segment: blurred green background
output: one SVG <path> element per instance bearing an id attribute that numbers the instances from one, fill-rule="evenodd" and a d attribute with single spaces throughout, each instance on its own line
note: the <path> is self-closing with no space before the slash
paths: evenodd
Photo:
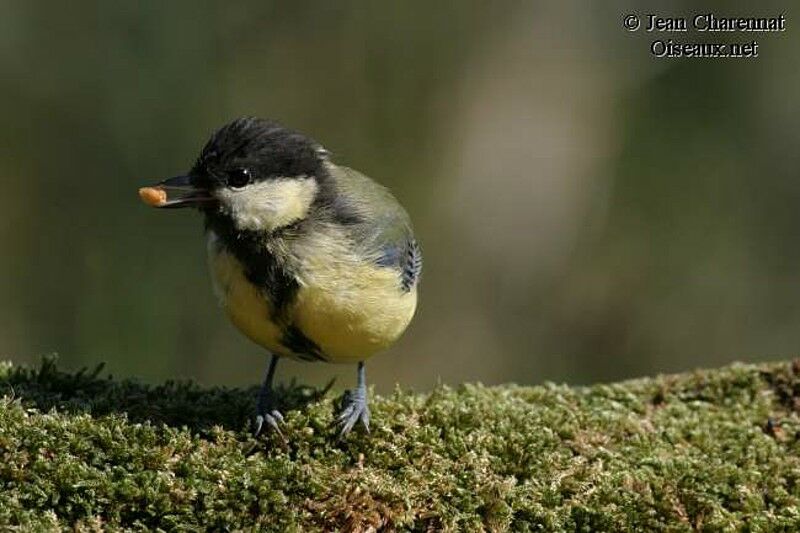
<path id="1" fill-rule="evenodd" d="M 724 364 L 795 356 L 800 345 L 800 164 L 800 36 L 790 3 L 733 3 L 660 2 L 657 9 L 633 2 L 326 2 L 318 0 L 296 2 L 3 2 L 0 23 L 0 183 L 0 358 L 28 364 L 53 351 L 71 368 L 106 361 L 112 374 L 152 380 L 189 377 L 208 384 L 250 384 L 259 380 L 266 361 L 263 351 L 240 336 L 221 314 L 209 287 L 201 220 L 197 213 L 157 212 L 139 203 L 136 187 L 187 170 L 211 131 L 237 115 L 273 117 L 318 139 L 342 161 L 388 185 L 411 212 L 426 258 L 418 317 L 400 343 L 368 365 L 370 380 L 384 392 L 398 383 L 420 389 L 464 381 L 539 383 L 545 380 L 585 383 Z M 718 34 L 719 41 L 760 41 L 759 58 L 718 60 L 654 59 L 648 51 L 652 39 L 697 40 L 698 34 L 658 35 L 626 32 L 620 23 L 627 12 L 688 16 L 706 9 L 722 15 L 787 15 L 787 31 L 779 34 Z M 353 380 L 352 368 L 289 362 L 279 369 L 279 378 L 318 384 L 337 374 L 340 387 Z"/>

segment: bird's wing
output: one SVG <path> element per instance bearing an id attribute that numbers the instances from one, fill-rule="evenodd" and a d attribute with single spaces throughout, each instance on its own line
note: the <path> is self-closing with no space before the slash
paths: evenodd
<path id="1" fill-rule="evenodd" d="M 404 291 L 410 291 L 418 282 L 422 267 L 422 257 L 420 248 L 414 236 L 409 216 L 401 205 L 386 188 L 354 170 L 343 166 L 337 166 L 332 170 L 340 196 L 356 216 L 354 222 L 348 226 L 348 231 L 363 255 L 371 260 L 377 265 L 397 270 L 400 277 L 401 286 Z"/>

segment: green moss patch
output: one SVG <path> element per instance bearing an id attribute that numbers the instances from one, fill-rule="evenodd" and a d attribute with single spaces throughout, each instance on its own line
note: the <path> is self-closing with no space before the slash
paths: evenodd
<path id="1" fill-rule="evenodd" d="M 152 529 L 200 531 L 250 529 L 284 531 L 397 529 L 424 530 L 604 531 L 661 530 L 755 531 L 800 530 L 800 367 L 787 363 L 748 365 L 583 388 L 561 386 L 441 387 L 426 395 L 399 391 L 388 397 L 372 397 L 372 434 L 355 433 L 341 442 L 332 427 L 333 395 L 293 384 L 284 389 L 286 444 L 275 436 L 251 439 L 248 425 L 255 399 L 256 389 L 201 388 L 186 382 L 151 386 L 99 377 L 100 372 L 64 373 L 50 359 L 36 369 L 3 366 L 0 375 L 0 528 L 93 530 Z"/>

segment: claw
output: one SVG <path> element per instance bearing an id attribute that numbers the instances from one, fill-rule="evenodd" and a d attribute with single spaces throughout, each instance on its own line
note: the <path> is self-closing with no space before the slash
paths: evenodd
<path id="1" fill-rule="evenodd" d="M 285 438 L 280 428 L 280 424 L 284 424 L 284 420 L 281 414 L 278 411 L 274 410 L 269 413 L 256 416 L 256 427 L 254 431 L 254 437 L 258 437 L 264 427 L 265 422 L 269 428 L 277 433 L 281 438 Z"/>
<path id="2" fill-rule="evenodd" d="M 351 431 L 355 423 L 355 419 L 351 418 L 343 425 L 340 431 L 339 437 L 342 438 Z"/>
<path id="3" fill-rule="evenodd" d="M 360 419 L 365 430 L 368 435 L 370 432 L 369 424 L 370 418 L 370 412 L 368 408 L 366 408 L 362 415 Z"/>
<path id="4" fill-rule="evenodd" d="M 254 431 L 254 437 L 257 437 L 261 432 L 263 425 L 264 421 L 264 417 L 260 415 L 259 414 L 256 418 L 256 427 Z"/>
<path id="5" fill-rule="evenodd" d="M 343 422 L 350 417 L 356 407 L 352 404 L 345 407 L 342 411 L 337 417 L 336 422 L 338 424 Z"/>
<path id="6" fill-rule="evenodd" d="M 356 393 L 346 394 L 343 400 L 343 406 L 341 411 L 336 418 L 334 424 L 339 427 L 339 437 L 342 438 L 352 431 L 356 424 L 360 422 L 369 434 L 369 425 L 370 413 L 367 403 L 366 394 L 360 394 Z"/>

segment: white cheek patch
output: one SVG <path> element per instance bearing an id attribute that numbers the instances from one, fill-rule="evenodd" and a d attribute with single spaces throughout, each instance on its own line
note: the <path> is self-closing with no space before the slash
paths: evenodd
<path id="1" fill-rule="evenodd" d="M 269 231 L 288 225 L 306 216 L 315 198 L 318 186 L 314 178 L 300 177 L 270 179 L 249 185 L 240 189 L 225 188 L 217 192 L 223 208 L 240 230 Z"/>

